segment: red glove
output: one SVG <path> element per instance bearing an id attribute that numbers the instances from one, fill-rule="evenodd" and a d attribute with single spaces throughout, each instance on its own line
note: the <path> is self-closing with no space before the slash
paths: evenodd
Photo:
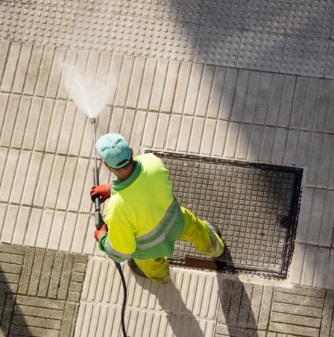
<path id="1" fill-rule="evenodd" d="M 106 232 L 107 234 L 107 228 L 105 224 L 98 230 L 96 229 L 94 232 L 94 238 L 95 238 L 98 243 L 99 241 L 103 234 L 104 235 Z"/>
<path id="2" fill-rule="evenodd" d="M 100 185 L 92 187 L 90 194 L 92 200 L 94 203 L 95 198 L 98 197 L 100 198 L 100 202 L 103 203 L 106 199 L 110 197 L 111 194 L 110 191 L 112 187 L 112 184 L 102 184 L 104 185 Z"/>

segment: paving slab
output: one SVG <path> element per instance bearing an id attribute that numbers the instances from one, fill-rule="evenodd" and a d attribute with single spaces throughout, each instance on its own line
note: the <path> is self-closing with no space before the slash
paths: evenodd
<path id="1" fill-rule="evenodd" d="M 251 31 L 245 30 L 242 35 L 240 48 L 238 56 L 237 65 L 238 68 L 242 68 L 275 72 L 279 72 L 281 67 L 284 42 L 284 35 L 280 34 L 258 31 Z"/>
<path id="2" fill-rule="evenodd" d="M 333 16 L 333 7 L 334 3 L 331 1 L 322 2 L 320 7 L 318 3 L 306 2 L 302 0 L 293 0 L 292 3 L 290 15 L 288 33 L 292 34 L 301 35 L 305 35 L 321 37 L 330 37 L 330 29 Z"/>
<path id="3" fill-rule="evenodd" d="M 244 23 L 247 7 L 248 6 L 247 1 L 243 0 L 239 0 L 235 1 L 233 5 L 225 1 L 208 1 L 208 0 L 204 2 L 204 6 L 201 23 L 204 24 L 210 24 L 215 26 L 219 26 L 223 23 L 225 26 L 229 26 L 238 28 L 242 28 Z"/>
<path id="4" fill-rule="evenodd" d="M 300 286 L 291 288 L 247 282 L 242 282 L 235 276 L 175 267 L 171 268 L 172 282 L 166 285 L 158 285 L 149 280 L 133 275 L 125 262 L 122 266 L 128 290 L 125 320 L 127 331 L 132 336 L 154 333 L 159 336 L 168 336 L 173 333 L 183 337 L 191 331 L 192 335 L 201 336 L 317 336 L 332 337 L 333 325 L 333 292 L 324 289 Z M 62 253 L 57 251 L 2 244 L 0 249 L 8 255 L 7 262 L 1 262 L 1 268 L 4 276 L 1 280 L 0 309 L 2 313 L 0 325 L 2 333 L 38 335 L 42 333 L 52 336 L 105 336 L 120 336 L 120 316 L 123 300 L 123 294 L 120 277 L 113 262 L 104 258 L 89 258 L 84 255 Z M 39 258 L 43 259 L 43 271 L 39 280 L 39 291 L 34 293 L 35 279 L 31 279 L 35 270 L 40 268 Z M 9 281 L 14 271 L 18 272 L 20 277 L 13 281 L 18 286 L 14 288 Z M 20 263 L 16 259 L 18 251 L 25 257 Z M 42 291 L 48 278 L 48 292 Z M 61 289 L 66 281 L 66 297 Z M 50 270 L 50 257 L 55 259 Z M 53 289 L 54 280 L 60 285 Z M 10 255 L 16 263 L 10 262 Z"/>
<path id="5" fill-rule="evenodd" d="M 173 330 L 175 334 L 185 335 L 188 328 L 196 336 L 213 336 L 218 302 L 218 284 L 214 275 L 188 270 L 181 270 L 177 274 L 172 268 L 172 276 L 173 282 L 163 286 L 159 286 L 147 279 L 133 276 L 127 264 L 123 264 L 124 275 L 128 286 L 128 293 L 126 323 L 131 336 L 140 336 L 143 332 L 138 330 L 138 325 L 146 330 L 148 322 L 153 321 L 151 327 L 159 336 L 169 335 Z M 90 259 L 88 263 L 86 281 L 83 290 L 78 318 L 78 323 L 81 328 L 77 330 L 75 336 L 81 336 L 87 333 L 102 335 L 100 326 L 90 326 L 89 320 L 94 321 L 97 314 L 102 310 L 100 325 L 105 327 L 111 336 L 117 336 L 119 327 L 119 317 L 123 296 L 121 289 L 120 278 L 113 262 L 103 259 Z M 106 323 L 111 314 L 113 318 L 113 322 Z M 111 331 L 110 323 L 114 327 Z M 137 325 L 133 324 L 137 319 Z M 143 321 L 139 325 L 138 320 Z"/>
<path id="6" fill-rule="evenodd" d="M 242 31 L 238 28 L 228 27 L 210 26 L 204 25 L 200 27 L 197 44 L 193 61 L 201 63 L 236 67 L 237 63 L 238 51 L 240 47 Z"/>
<path id="7" fill-rule="evenodd" d="M 47 45 L 49 53 L 56 46 L 106 51 L 114 53 L 195 62 L 200 62 L 252 69 L 258 69 L 277 72 L 304 74 L 308 76 L 333 78 L 331 69 L 332 57 L 327 57 L 328 47 L 331 37 L 331 29 L 333 18 L 333 1 L 327 1 L 321 5 L 306 3 L 302 0 L 290 1 L 286 0 L 277 2 L 242 0 L 232 3 L 224 1 L 196 1 L 190 2 L 181 1 L 142 1 L 139 5 L 137 1 L 86 4 L 83 0 L 75 3 L 55 1 L 51 3 L 43 1 L 27 3 L 18 3 L 6 1 L 1 2 L 2 18 L 1 40 Z M 245 50 L 241 43 L 241 33 L 247 41 L 254 38 L 255 45 L 250 41 L 247 48 L 249 55 L 244 57 Z M 207 36 L 205 45 L 202 38 L 197 39 L 199 30 L 213 37 L 212 42 Z M 229 36 L 236 28 L 238 32 L 234 44 Z M 42 64 L 51 60 L 45 53 Z M 47 72 L 42 72 L 41 77 L 45 84 Z M 45 91 L 45 86 L 41 85 L 36 89 L 41 92 Z M 290 42 L 294 41 L 295 49 L 289 49 Z M 41 49 L 35 48 L 37 58 L 43 57 L 37 54 Z M 281 54 L 284 45 L 285 55 Z M 21 86 L 17 81 L 15 88 Z M 218 46 L 213 41 L 219 41 Z M 51 24 L 47 25 L 46 18 Z"/>
<path id="8" fill-rule="evenodd" d="M 281 72 L 286 73 L 302 75 L 306 76 L 323 77 L 326 61 L 329 41 L 325 39 L 319 39 L 295 35 L 288 35 L 284 47 L 282 63 Z"/>
<path id="9" fill-rule="evenodd" d="M 0 290 L 1 316 L 0 327 L 2 336 L 15 335 L 25 335 L 38 336 L 42 334 L 49 336 L 71 336 L 75 326 L 76 318 L 87 262 L 87 256 L 59 252 L 55 251 L 16 245 L 0 244 L 0 252 L 6 257 L 0 264 L 1 273 Z"/>
<path id="10" fill-rule="evenodd" d="M 244 283 L 232 276 L 222 275 L 212 272 L 208 273 L 175 267 L 171 267 L 173 285 L 157 285 L 148 280 L 132 275 L 126 263 L 122 265 L 128 287 L 128 302 L 126 318 L 127 331 L 132 336 L 139 336 L 141 332 L 135 330 L 135 326 L 148 334 L 154 333 L 160 336 L 170 335 L 173 331 L 175 335 L 186 336 L 185 328 L 192 322 L 193 328 L 192 332 L 199 336 L 331 336 L 333 308 L 332 292 L 317 288 L 298 286 L 290 288 L 252 283 Z M 119 316 L 123 299 L 122 292 L 118 291 L 120 284 L 120 279 L 113 262 L 103 259 L 91 258 L 88 263 L 86 280 L 84 284 L 78 319 L 80 329 L 75 333 L 79 336 L 84 336 L 92 334 L 102 335 L 106 333 L 116 337 L 120 330 Z M 93 325 L 84 322 L 94 321 L 94 317 L 99 317 L 107 324 Z M 98 279 L 92 276 L 99 275 Z M 217 295 L 216 289 L 220 289 Z"/>
<path id="11" fill-rule="evenodd" d="M 291 1 L 284 1 L 273 2 L 263 1 L 250 1 L 247 10 L 245 28 L 250 29 L 280 33 L 284 33 L 287 31 L 289 16 L 291 9 Z"/>

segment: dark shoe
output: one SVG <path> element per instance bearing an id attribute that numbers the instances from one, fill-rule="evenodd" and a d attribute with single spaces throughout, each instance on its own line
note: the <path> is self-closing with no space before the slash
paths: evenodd
<path id="1" fill-rule="evenodd" d="M 130 258 L 127 262 L 129 266 L 133 273 L 139 276 L 147 278 L 146 274 L 138 267 L 134 260 L 134 259 Z"/>
<path id="2" fill-rule="evenodd" d="M 223 240 L 224 244 L 225 244 L 225 243 L 217 226 L 205 220 L 204 221 L 210 229 L 214 232 Z M 223 261 L 224 254 L 225 252 L 225 248 L 223 252 L 220 256 L 219 256 L 212 258 L 215 260 L 219 261 Z M 226 249 L 226 246 L 225 247 Z"/>
<path id="3" fill-rule="evenodd" d="M 217 226 L 213 224 L 208 221 L 204 220 L 204 221 L 208 226 L 212 230 L 216 233 L 217 233 L 220 238 L 221 238 L 221 234 Z"/>

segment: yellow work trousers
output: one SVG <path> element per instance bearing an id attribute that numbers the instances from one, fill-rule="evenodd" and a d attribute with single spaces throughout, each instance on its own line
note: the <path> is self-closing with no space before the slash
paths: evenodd
<path id="1" fill-rule="evenodd" d="M 219 256 L 223 253 L 225 246 L 223 240 L 203 221 L 197 218 L 192 212 L 181 206 L 181 210 L 183 214 L 185 223 L 184 230 L 178 238 L 180 240 L 193 243 L 197 251 L 205 255 L 209 255 L 213 257 Z M 157 283 L 167 283 L 170 279 L 169 266 L 167 257 L 163 257 L 159 258 L 156 258 L 145 260 L 134 259 L 137 265 L 146 275 L 148 277 Z"/>

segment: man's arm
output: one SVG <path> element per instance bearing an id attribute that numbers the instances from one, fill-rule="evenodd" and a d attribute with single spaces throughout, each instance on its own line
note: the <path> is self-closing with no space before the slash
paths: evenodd
<path id="1" fill-rule="evenodd" d="M 110 183 L 111 184 L 106 184 L 95 186 L 93 186 L 90 192 L 90 195 L 93 202 L 97 196 L 100 198 L 100 202 L 103 203 L 106 199 L 110 197 L 111 193 L 112 184 Z"/>
<path id="2" fill-rule="evenodd" d="M 113 226 L 112 235 L 108 234 L 107 228 L 104 224 L 100 230 L 95 230 L 94 235 L 95 239 L 99 242 L 99 249 L 107 254 L 109 258 L 118 263 L 125 261 L 131 258 L 133 253 L 136 248 L 136 243 L 135 238 L 131 230 L 126 227 L 122 226 Z"/>

